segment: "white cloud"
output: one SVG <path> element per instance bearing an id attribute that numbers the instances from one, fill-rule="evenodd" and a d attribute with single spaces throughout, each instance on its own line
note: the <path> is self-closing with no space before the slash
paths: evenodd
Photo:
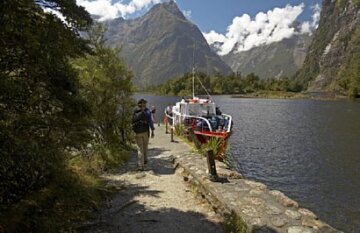
<path id="1" fill-rule="evenodd" d="M 149 6 L 153 4 L 161 3 L 161 0 L 131 0 L 128 4 L 124 4 L 121 0 L 113 4 L 111 0 L 76 0 L 77 4 L 84 7 L 91 14 L 99 16 L 101 18 L 98 20 L 102 21 L 116 18 L 120 16 L 125 17 L 130 14 L 132 14 Z"/>
<path id="2" fill-rule="evenodd" d="M 186 18 L 191 19 L 191 15 L 192 11 L 190 10 L 186 10 L 182 11 L 182 12 Z"/>
<path id="3" fill-rule="evenodd" d="M 319 4 L 315 4 L 317 5 L 312 6 L 313 13 L 312 18 L 313 22 L 312 20 L 311 26 L 316 29 L 318 26 L 320 20 L 321 6 Z"/>
<path id="4" fill-rule="evenodd" d="M 251 19 L 249 15 L 245 14 L 239 17 L 234 18 L 231 25 L 228 26 L 226 34 L 224 35 L 211 31 L 208 33 L 204 33 L 204 35 L 209 44 L 218 44 L 219 51 L 219 55 L 225 55 L 233 50 L 236 52 L 246 51 L 261 45 L 280 41 L 286 38 L 290 38 L 297 33 L 294 27 L 294 23 L 300 14 L 303 12 L 305 6 L 302 2 L 302 4 L 295 6 L 288 5 L 283 8 L 275 8 L 265 13 L 261 12 L 257 14 L 255 18 Z M 301 25 L 302 31 L 310 31 L 310 23 Z"/>
<path id="5" fill-rule="evenodd" d="M 313 10 L 312 20 L 311 22 L 307 21 L 303 22 L 301 26 L 301 33 L 313 34 L 312 33 L 313 31 L 317 29 L 319 22 L 320 18 L 321 8 L 319 4 L 315 4 L 317 5 L 311 6 L 312 12 Z"/>
<path id="6" fill-rule="evenodd" d="M 310 22 L 306 21 L 307 22 L 303 22 L 301 26 L 301 33 L 304 34 L 311 34 L 312 30 L 310 29 L 312 28 L 310 24 Z"/>
<path id="7" fill-rule="evenodd" d="M 209 44 L 212 44 L 216 42 L 224 43 L 226 39 L 227 38 L 223 35 L 218 33 L 213 30 L 208 33 L 204 34 L 205 38 Z"/>

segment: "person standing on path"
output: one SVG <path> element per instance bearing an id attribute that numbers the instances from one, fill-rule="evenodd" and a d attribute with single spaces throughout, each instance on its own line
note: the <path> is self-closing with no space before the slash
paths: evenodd
<path id="1" fill-rule="evenodd" d="M 150 110 L 146 107 L 147 101 L 144 99 L 140 99 L 137 106 L 134 111 L 132 121 L 133 130 L 137 136 L 135 136 L 138 152 L 138 170 L 140 171 L 144 170 L 144 167 L 147 162 L 147 154 L 150 132 L 151 128 L 151 138 L 155 137 L 154 136 L 154 132 L 155 128 L 154 127 Z"/>

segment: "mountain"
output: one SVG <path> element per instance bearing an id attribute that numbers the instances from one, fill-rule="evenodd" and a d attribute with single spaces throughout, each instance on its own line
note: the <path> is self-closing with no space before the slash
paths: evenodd
<path id="1" fill-rule="evenodd" d="M 360 96 L 360 0 L 323 0 L 322 8 L 319 25 L 305 60 L 302 69 L 297 73 L 295 78 L 305 86 L 310 91 L 325 91 L 338 92 L 352 96 Z"/>
<path id="2" fill-rule="evenodd" d="M 234 72 L 240 72 L 244 74 L 254 73 L 261 78 L 268 78 L 289 77 L 293 76 L 302 65 L 304 61 L 308 47 L 311 42 L 311 36 L 307 34 L 303 34 L 299 35 L 295 35 L 289 39 L 285 39 L 279 42 L 276 42 L 266 45 L 259 46 L 247 51 L 238 52 L 232 51 L 221 58 L 231 67 Z"/>
<path id="3" fill-rule="evenodd" d="M 226 65 L 216 53 L 212 51 L 199 29 L 194 24 L 187 20 L 179 9 L 174 1 L 165 3 L 157 4 L 141 17 L 130 20 L 119 18 L 106 23 L 108 30 L 105 36 L 109 45 L 112 46 L 121 45 L 122 49 L 121 54 L 132 69 L 135 77 L 134 82 L 143 87 L 159 84 L 167 80 L 174 78 L 192 70 L 193 64 L 193 52 L 196 69 L 210 74 L 220 72 L 218 73 L 226 74 L 231 72 L 230 66 Z"/>

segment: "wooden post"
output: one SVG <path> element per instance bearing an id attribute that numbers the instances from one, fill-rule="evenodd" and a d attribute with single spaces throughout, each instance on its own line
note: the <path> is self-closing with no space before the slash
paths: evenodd
<path id="1" fill-rule="evenodd" d="M 207 153 L 207 161 L 209 173 L 209 177 L 211 181 L 217 181 L 218 179 L 218 177 L 216 169 L 215 158 L 213 150 L 208 150 Z"/>
<path id="2" fill-rule="evenodd" d="M 174 142 L 174 138 L 173 133 L 174 135 L 174 130 L 172 126 L 171 128 L 171 142 Z"/>
<path id="3" fill-rule="evenodd" d="M 168 131 L 168 120 L 166 118 L 165 125 L 165 132 L 167 135 Z"/>

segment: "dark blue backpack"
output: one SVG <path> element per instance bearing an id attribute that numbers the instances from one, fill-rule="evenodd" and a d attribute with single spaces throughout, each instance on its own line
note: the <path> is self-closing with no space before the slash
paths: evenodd
<path id="1" fill-rule="evenodd" d="M 136 133 L 141 133 L 148 132 L 149 130 L 149 125 L 146 114 L 146 110 L 136 109 L 133 114 L 132 124 L 133 128 L 133 131 Z"/>

